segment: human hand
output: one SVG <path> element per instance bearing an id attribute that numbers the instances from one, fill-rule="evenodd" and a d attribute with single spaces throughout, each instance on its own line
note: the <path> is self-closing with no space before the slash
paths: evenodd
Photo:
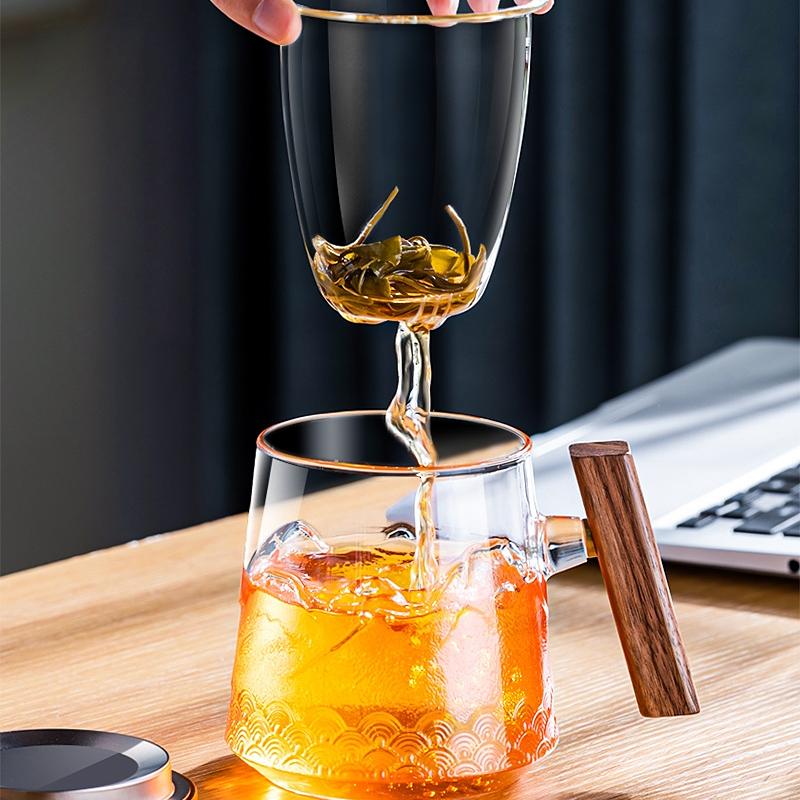
<path id="1" fill-rule="evenodd" d="M 230 18 L 242 26 L 273 43 L 281 45 L 292 43 L 299 35 L 302 27 L 300 14 L 293 0 L 211 0 L 219 9 Z M 458 0 L 426 0 L 433 15 L 445 15 L 455 13 L 458 5 Z M 499 0 L 469 0 L 470 8 L 475 12 L 482 13 L 491 12 L 497 9 Z M 536 15 L 546 13 L 554 5 L 554 0 L 549 0 L 542 7 L 535 10 Z M 518 5 L 523 5 L 531 0 L 516 0 Z"/>

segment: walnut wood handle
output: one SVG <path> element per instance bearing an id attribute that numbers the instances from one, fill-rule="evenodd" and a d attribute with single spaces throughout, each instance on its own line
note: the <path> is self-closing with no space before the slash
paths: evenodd
<path id="1" fill-rule="evenodd" d="M 595 442 L 570 445 L 570 452 L 603 578 L 640 711 L 646 717 L 676 716 L 697 713 L 699 706 L 673 607 L 671 597 L 632 456 L 627 441 Z"/>

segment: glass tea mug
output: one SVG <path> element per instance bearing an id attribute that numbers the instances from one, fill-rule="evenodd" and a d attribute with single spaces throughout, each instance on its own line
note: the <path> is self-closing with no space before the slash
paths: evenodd
<path id="1" fill-rule="evenodd" d="M 419 467 L 386 428 L 382 411 L 311 416 L 275 425 L 259 436 L 241 585 L 241 614 L 226 737 L 232 751 L 274 783 L 289 790 L 323 798 L 449 797 L 501 789 L 556 746 L 557 735 L 548 652 L 547 578 L 597 554 L 641 713 L 647 717 L 696 713 L 698 706 L 670 597 L 632 458 L 624 442 L 572 445 L 571 454 L 588 519 L 540 516 L 535 504 L 530 438 L 509 426 L 461 415 L 432 414 L 432 431 L 441 456 L 436 467 Z M 436 532 L 436 579 L 422 589 L 412 588 L 410 576 L 415 556 L 414 494 L 421 473 L 434 477 L 433 503 Z"/>

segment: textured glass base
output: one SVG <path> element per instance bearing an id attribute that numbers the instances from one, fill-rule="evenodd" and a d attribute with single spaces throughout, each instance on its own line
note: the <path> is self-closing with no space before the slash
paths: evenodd
<path id="1" fill-rule="evenodd" d="M 280 771 L 243 759 L 249 765 L 278 787 L 297 794 L 328 800 L 351 800 L 355 798 L 369 798 L 377 800 L 389 800 L 429 798 L 447 798 L 451 799 L 477 797 L 492 792 L 503 790 L 518 781 L 526 771 L 526 767 L 518 768 L 484 776 L 466 776 L 449 780 L 408 782 L 348 781 L 320 778 Z"/>
<path id="2" fill-rule="evenodd" d="M 365 714 L 357 726 L 350 726 L 333 709 L 316 709 L 313 714 L 299 715 L 283 703 L 274 702 L 262 708 L 248 692 L 242 692 L 232 705 L 226 739 L 233 752 L 274 784 L 295 793 L 330 800 L 370 798 L 393 800 L 400 798 L 442 798 L 474 797 L 503 789 L 516 781 L 530 766 L 556 748 L 558 737 L 552 710 L 552 694 L 548 687 L 542 705 L 536 710 L 523 703 L 509 717 L 478 711 L 465 723 L 459 723 L 447 713 L 427 713 L 408 728 L 384 709 Z"/>

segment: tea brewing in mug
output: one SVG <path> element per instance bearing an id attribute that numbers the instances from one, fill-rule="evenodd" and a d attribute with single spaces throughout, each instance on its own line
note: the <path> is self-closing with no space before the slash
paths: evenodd
<path id="1" fill-rule="evenodd" d="M 641 712 L 646 717 L 695 713 L 698 707 L 664 575 L 630 452 L 623 442 L 573 445 L 572 456 L 588 519 L 540 516 L 535 507 L 529 438 L 502 424 L 458 415 L 433 414 L 431 427 L 441 458 L 429 471 L 436 534 L 431 582 L 420 589 L 412 581 L 416 545 L 413 497 L 421 468 L 384 426 L 383 412 L 344 412 L 300 419 L 274 426 L 259 436 L 241 590 L 241 616 L 226 740 L 235 753 L 273 782 L 288 789 L 320 797 L 447 797 L 502 788 L 555 747 L 557 735 L 548 652 L 547 578 L 597 553 Z"/>
<path id="2" fill-rule="evenodd" d="M 380 10 L 362 11 L 350 0 L 320 0 L 305 8 L 301 38 L 281 51 L 282 94 L 290 167 L 303 240 L 316 284 L 328 304 L 351 323 L 397 323 L 398 390 L 387 411 L 317 415 L 272 426 L 259 437 L 241 587 L 241 615 L 226 739 L 235 753 L 280 787 L 322 798 L 450 797 L 501 788 L 554 748 L 557 740 L 548 652 L 547 578 L 597 553 L 641 711 L 652 716 L 694 713 L 697 703 L 652 532 L 628 448 L 623 442 L 574 446 L 573 459 L 588 519 L 542 517 L 535 508 L 529 437 L 500 423 L 430 412 L 430 332 L 479 301 L 496 261 L 510 203 L 524 126 L 531 47 L 531 12 L 542 0 L 523 6 L 504 0 L 497 12 L 430 17 L 425 0 L 384 0 Z"/>

